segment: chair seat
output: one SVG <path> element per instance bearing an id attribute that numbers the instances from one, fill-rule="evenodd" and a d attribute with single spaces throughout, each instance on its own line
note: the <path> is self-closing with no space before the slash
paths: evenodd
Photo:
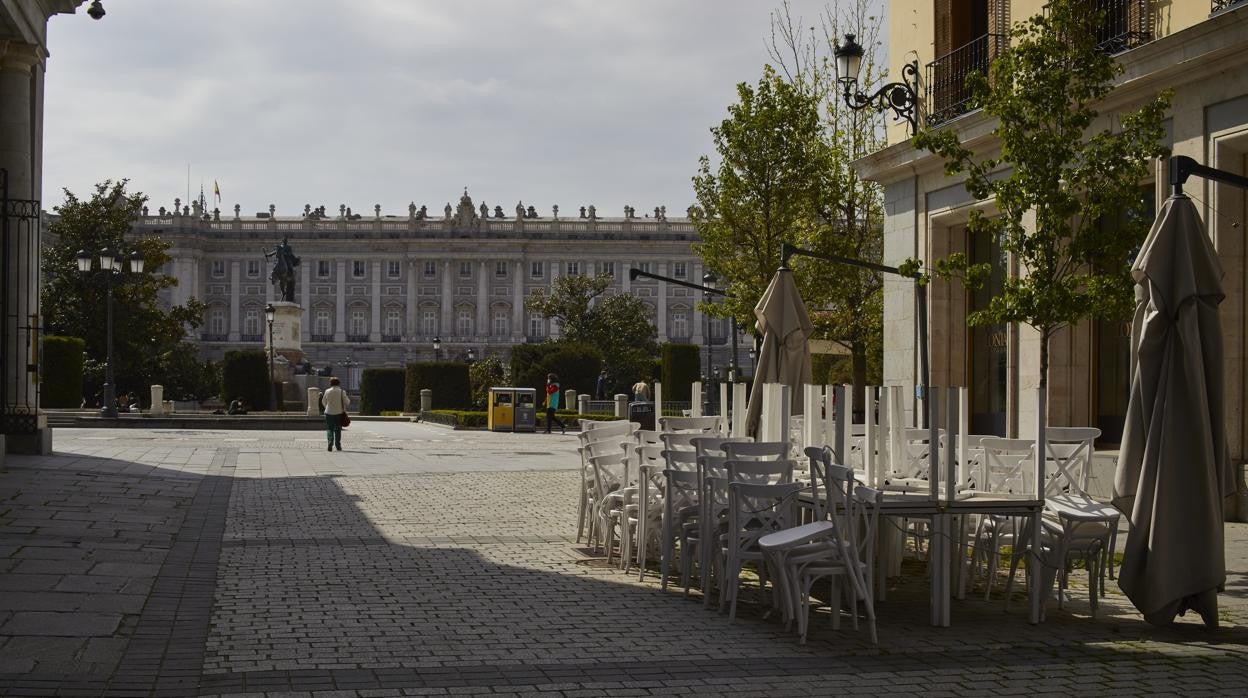
<path id="1" fill-rule="evenodd" d="M 764 535 L 758 539 L 758 543 L 760 547 L 766 550 L 782 551 L 787 550 L 808 542 L 814 538 L 829 534 L 835 530 L 835 525 L 829 521 L 817 521 Z"/>

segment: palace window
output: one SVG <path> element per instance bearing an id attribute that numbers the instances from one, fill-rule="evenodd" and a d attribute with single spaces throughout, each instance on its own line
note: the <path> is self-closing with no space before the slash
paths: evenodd
<path id="1" fill-rule="evenodd" d="M 425 277 L 430 278 L 436 277 L 436 262 L 432 261 L 425 261 L 424 264 L 423 273 Z"/>
<path id="2" fill-rule="evenodd" d="M 431 309 L 427 309 L 422 312 L 421 319 L 421 331 L 424 336 L 434 336 L 438 334 L 438 321 L 437 312 Z"/>
<path id="3" fill-rule="evenodd" d="M 503 261 L 497 261 L 495 268 L 495 276 L 498 278 L 506 278 L 507 274 L 507 262 Z"/>
<path id="4" fill-rule="evenodd" d="M 248 308 L 245 313 L 244 320 L 244 327 L 243 334 L 250 336 L 256 336 L 260 334 L 259 323 L 259 314 L 257 309 L 253 308 Z"/>
<path id="5" fill-rule="evenodd" d="M 471 262 L 459 262 L 459 277 L 462 278 L 467 279 L 472 277 L 472 267 Z"/>
<path id="6" fill-rule="evenodd" d="M 332 332 L 332 323 L 330 310 L 320 309 L 316 311 L 314 322 L 314 334 L 321 336 L 329 336 Z"/>
<path id="7" fill-rule="evenodd" d="M 530 266 L 530 277 L 534 279 L 540 279 L 544 278 L 544 263 L 540 261 L 533 261 Z"/>
<path id="8" fill-rule="evenodd" d="M 615 275 L 615 267 L 614 262 L 610 261 L 600 262 L 600 267 L 602 273 L 612 277 L 616 276 Z"/>
<path id="9" fill-rule="evenodd" d="M 579 262 L 573 261 L 567 262 L 565 267 L 567 276 L 575 276 L 579 275 L 580 269 Z"/>
<path id="10" fill-rule="evenodd" d="M 671 317 L 672 321 L 672 326 L 668 336 L 674 338 L 689 338 L 689 326 L 687 314 L 683 311 L 673 312 Z"/>
<path id="11" fill-rule="evenodd" d="M 354 260 L 352 263 L 352 274 L 353 278 L 364 278 L 366 271 L 366 263 L 361 260 Z"/>
<path id="12" fill-rule="evenodd" d="M 687 266 L 685 262 L 673 262 L 673 278 L 684 279 L 687 277 Z"/>
<path id="13" fill-rule="evenodd" d="M 210 273 L 213 278 L 221 278 L 225 276 L 225 264 L 224 260 L 212 260 Z"/>
<path id="14" fill-rule="evenodd" d="M 457 335 L 462 336 L 471 336 L 473 333 L 473 320 L 472 311 L 465 309 L 457 311 L 456 322 Z"/>
<path id="15" fill-rule="evenodd" d="M 529 317 L 529 328 L 528 335 L 533 338 L 540 338 L 545 336 L 545 326 L 544 319 L 541 315 L 531 314 Z"/>
<path id="16" fill-rule="evenodd" d="M 260 274 L 260 264 L 259 260 L 248 260 L 246 272 L 247 276 L 251 278 L 257 278 Z"/>
<path id="17" fill-rule="evenodd" d="M 367 334 L 366 310 L 356 309 L 351 312 L 350 330 L 350 334 L 356 336 L 363 336 Z"/>
<path id="18" fill-rule="evenodd" d="M 385 335 L 392 337 L 397 337 L 401 335 L 401 318 L 400 311 L 395 308 L 387 309 L 385 324 Z"/>
<path id="19" fill-rule="evenodd" d="M 387 262 L 387 274 L 389 278 L 396 279 L 400 277 L 401 267 L 401 263 L 397 260 L 391 260 Z"/>
<path id="20" fill-rule="evenodd" d="M 641 271 L 647 273 L 651 273 L 651 262 L 640 262 L 635 266 Z"/>
<path id="21" fill-rule="evenodd" d="M 508 312 L 506 310 L 498 309 L 493 312 L 492 319 L 492 327 L 493 335 L 497 337 L 503 337 L 508 335 L 510 331 Z"/>
<path id="22" fill-rule="evenodd" d="M 218 307 L 212 309 L 209 318 L 209 322 L 210 334 L 218 336 L 225 335 L 227 331 L 226 326 L 226 318 L 224 309 Z"/>
<path id="23" fill-rule="evenodd" d="M 318 278 L 329 278 L 331 274 L 331 263 L 327 260 L 319 260 L 317 263 L 317 274 Z"/>

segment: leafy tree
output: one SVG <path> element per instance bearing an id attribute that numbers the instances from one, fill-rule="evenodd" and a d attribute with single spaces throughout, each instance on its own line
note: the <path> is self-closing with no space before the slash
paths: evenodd
<path id="1" fill-rule="evenodd" d="M 489 391 L 490 387 L 504 387 L 509 385 L 509 367 L 502 362 L 497 355 L 490 355 L 470 366 L 469 372 L 472 394 L 472 404 L 474 408 L 483 409 L 488 409 Z"/>
<path id="2" fill-rule="evenodd" d="M 59 217 L 48 228 L 55 242 L 44 248 L 42 260 L 43 287 L 41 304 L 47 333 L 82 337 L 86 343 L 88 383 L 95 383 L 91 360 L 103 362 L 106 358 L 106 290 L 96 273 L 89 278 L 78 271 L 76 259 L 79 249 L 97 256 L 102 249 L 138 251 L 144 260 L 144 275 L 124 274 L 124 282 L 113 284 L 114 333 L 114 370 L 118 395 L 127 392 L 143 395 L 151 383 L 167 382 L 179 387 L 188 349 L 180 346 L 188 330 L 200 326 L 205 306 L 194 298 L 185 305 L 164 308 L 158 298 L 159 291 L 177 285 L 177 279 L 156 271 L 169 261 L 168 244 L 155 236 L 124 240 L 147 197 L 126 191 L 127 180 L 98 183 L 89 199 L 80 199 L 72 192 L 64 189 L 65 201 L 54 210 Z"/>
<path id="3" fill-rule="evenodd" d="M 806 27 L 801 18 L 794 19 L 788 2 L 772 14 L 769 53 L 787 81 L 819 105 L 823 122 L 821 134 L 827 144 L 825 187 L 816 207 L 816 225 L 795 244 L 820 253 L 878 263 L 883 259 L 883 196 L 878 184 L 860 179 L 850 163 L 886 146 L 884 113 L 873 109 L 852 110 L 845 104 L 835 70 L 834 51 L 847 27 L 866 49 L 858 78 L 863 86 L 877 85 L 889 76 L 876 60 L 882 19 L 872 14 L 869 0 L 854 0 L 839 4 L 837 13 L 827 8 L 819 17 L 818 27 Z M 882 381 L 883 277 L 877 272 L 805 257 L 794 257 L 790 262 L 811 313 L 816 336 L 841 342 L 850 350 L 851 378 L 856 387 Z"/>
<path id="4" fill-rule="evenodd" d="M 1129 314 L 1133 297 L 1129 266 L 1130 252 L 1143 241 L 1150 221 L 1128 216 L 1118 225 L 1103 225 L 1137 203 L 1140 182 L 1147 177 L 1153 158 L 1165 156 L 1162 122 L 1171 94 L 1156 95 L 1138 110 L 1119 116 L 1119 129 L 1109 127 L 1089 133 L 1099 114 L 1093 106 L 1112 90 L 1112 82 L 1122 67 L 1096 47 L 1096 28 L 1104 16 L 1089 12 L 1079 0 L 1052 0 L 1045 11 L 1012 29 L 1010 46 L 991 63 L 988 75 L 976 74 L 967 80 L 973 106 L 998 120 L 993 134 L 1001 142 L 998 156 L 982 158 L 963 145 L 953 129 L 923 130 L 914 143 L 945 158 L 947 175 L 965 173 L 967 191 L 977 199 L 995 201 L 999 216 L 973 212 L 968 227 L 973 235 L 993 235 L 1020 266 L 1020 274 L 1005 278 L 1003 293 L 992 298 L 988 308 L 968 315 L 969 324 L 1024 323 L 1040 334 L 1040 389 L 1047 388 L 1048 342 L 1058 331 L 1086 317 L 1121 318 Z M 965 254 L 953 254 L 933 264 L 937 276 L 957 279 L 970 288 L 979 288 L 992 270 L 988 264 L 971 264 Z M 919 261 L 906 263 L 907 271 L 919 269 Z"/>
<path id="5" fill-rule="evenodd" d="M 561 330 L 560 342 L 592 345 L 600 350 L 607 368 L 617 385 L 629 385 L 646 375 L 658 350 L 656 329 L 650 318 L 650 312 L 644 301 L 629 294 L 606 294 L 613 280 L 609 274 L 600 274 L 593 276 L 572 275 L 559 277 L 548 291 L 538 288 L 525 302 L 526 310 L 557 321 Z"/>

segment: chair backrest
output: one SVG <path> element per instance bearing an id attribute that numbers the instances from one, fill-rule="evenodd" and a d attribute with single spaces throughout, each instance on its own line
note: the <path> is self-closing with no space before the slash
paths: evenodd
<path id="1" fill-rule="evenodd" d="M 984 457 L 983 469 L 977 484 L 982 481 L 981 491 L 1018 494 L 1034 494 L 1034 455 L 1035 441 L 1028 439 L 1009 439 L 997 437 L 986 437 L 981 440 Z"/>
<path id="2" fill-rule="evenodd" d="M 838 517 L 843 519 L 849 505 L 849 500 L 855 480 L 853 468 L 834 462 L 835 451 L 829 445 L 820 447 L 806 447 L 805 453 L 809 459 L 811 471 L 811 488 L 816 520 Z"/>
<path id="3" fill-rule="evenodd" d="M 1046 427 L 1046 495 L 1054 495 L 1070 491 L 1087 496 L 1088 481 L 1090 473 L 1095 441 L 1101 434 L 1101 429 L 1092 427 Z"/>
<path id="4" fill-rule="evenodd" d="M 752 484 L 784 484 L 793 482 L 794 461 L 788 460 L 771 460 L 765 461 L 739 460 L 728 458 L 724 464 L 728 472 L 728 478 L 730 482 L 744 482 Z"/>
<path id="5" fill-rule="evenodd" d="M 703 435 L 696 433 L 677 433 L 663 432 L 660 438 L 667 449 L 672 450 L 681 450 L 696 451 L 693 440 Z"/>
<path id="6" fill-rule="evenodd" d="M 602 435 L 618 433 L 630 433 L 635 430 L 640 428 L 640 423 L 621 420 L 599 420 L 579 419 L 579 424 L 582 432 L 596 432 Z"/>
<path id="7" fill-rule="evenodd" d="M 624 487 L 628 484 L 627 462 L 622 451 L 618 453 L 611 453 L 589 457 L 590 466 L 593 470 L 597 494 L 599 498 Z"/>
<path id="8" fill-rule="evenodd" d="M 771 442 L 736 442 L 724 444 L 724 452 L 731 460 L 776 460 L 787 459 L 789 455 L 790 444 L 785 441 L 775 441 Z"/>
<path id="9" fill-rule="evenodd" d="M 760 536 L 798 526 L 797 498 L 799 492 L 805 488 L 799 483 L 771 484 L 756 484 L 741 482 L 733 482 L 728 484 L 728 524 L 730 544 L 735 544 L 739 551 L 755 547 Z"/>
<path id="10" fill-rule="evenodd" d="M 724 444 L 735 443 L 745 443 L 752 442 L 753 438 L 748 436 L 734 437 L 728 437 L 704 435 L 699 435 L 690 440 L 699 456 L 710 455 L 722 456 L 726 454 L 724 448 Z"/>
<path id="11" fill-rule="evenodd" d="M 698 459 L 695 451 L 687 450 L 679 450 L 663 449 L 661 452 L 666 462 L 666 467 L 669 469 L 685 471 L 696 473 L 698 469 Z"/>
<path id="12" fill-rule="evenodd" d="M 931 434 L 928 429 L 918 428 L 905 428 L 903 434 L 904 448 L 899 458 L 894 460 L 893 477 L 926 479 L 930 472 L 930 462 L 931 444 L 929 443 Z M 945 429 L 938 429 L 938 448 L 943 442 L 945 434 Z"/>
<path id="13" fill-rule="evenodd" d="M 661 438 L 662 432 L 655 430 L 637 429 L 633 434 L 634 441 L 639 445 L 662 445 L 663 443 Z"/>
<path id="14" fill-rule="evenodd" d="M 669 433 L 689 432 L 706 433 L 722 433 L 722 418 L 717 416 L 691 417 L 683 417 L 665 416 L 659 418 L 659 427 L 661 431 Z"/>
<path id="15" fill-rule="evenodd" d="M 682 508 L 698 506 L 700 499 L 700 489 L 696 473 L 689 471 L 668 469 L 664 473 L 666 483 L 664 500 L 665 516 L 670 521 L 674 521 L 673 515 Z"/>
<path id="16" fill-rule="evenodd" d="M 869 586 L 874 567 L 874 555 L 878 533 L 879 517 L 883 496 L 880 491 L 863 485 L 858 485 L 853 489 L 851 501 L 852 508 L 851 523 L 849 527 L 850 543 L 849 547 L 858 562 L 862 563 L 866 572 Z"/>

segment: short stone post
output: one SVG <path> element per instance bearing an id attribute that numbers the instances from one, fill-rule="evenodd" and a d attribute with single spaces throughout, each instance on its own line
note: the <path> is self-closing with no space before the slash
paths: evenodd
<path id="1" fill-rule="evenodd" d="M 563 409 L 570 409 L 571 406 L 577 404 L 577 392 L 573 389 L 569 389 L 565 391 L 564 400 L 562 404 Z"/>
<path id="2" fill-rule="evenodd" d="M 431 389 L 426 388 L 420 390 L 420 411 L 423 413 L 432 411 L 432 396 L 433 394 Z"/>
<path id="3" fill-rule="evenodd" d="M 629 398 L 628 394 L 616 394 L 614 397 L 614 415 L 618 418 L 628 418 Z"/>
<path id="4" fill-rule="evenodd" d="M 590 412 L 589 408 L 590 396 L 587 394 L 582 394 L 578 396 L 577 403 L 577 410 L 578 414 L 587 414 Z"/>
<path id="5" fill-rule="evenodd" d="M 320 416 L 320 408 L 319 404 L 321 391 L 318 387 L 312 386 L 307 388 L 307 402 L 306 415 L 310 417 L 315 417 Z"/>
<path id="6" fill-rule="evenodd" d="M 150 414 L 154 416 L 160 416 L 164 414 L 163 393 L 163 386 L 159 385 L 152 385 L 150 388 L 151 395 L 150 410 Z"/>

